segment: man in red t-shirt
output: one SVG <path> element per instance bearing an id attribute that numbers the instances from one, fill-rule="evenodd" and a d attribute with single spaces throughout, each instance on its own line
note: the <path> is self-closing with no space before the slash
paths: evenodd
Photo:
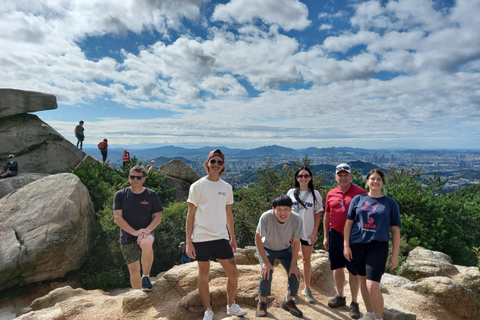
<path id="1" fill-rule="evenodd" d="M 328 304 L 330 308 L 335 308 L 346 305 L 346 298 L 344 295 L 344 289 L 345 277 L 344 268 L 346 267 L 349 272 L 349 282 L 352 299 L 350 306 L 350 316 L 355 319 L 359 319 L 360 315 L 357 299 L 359 290 L 359 283 L 357 275 L 352 263 L 346 260 L 343 254 L 343 232 L 349 207 L 351 201 L 356 195 L 368 193 L 363 189 L 352 184 L 352 177 L 351 168 L 348 164 L 342 163 L 336 167 L 335 179 L 339 186 L 329 191 L 326 198 L 324 221 L 324 240 L 323 245 L 328 252 L 336 286 L 337 294 Z"/>

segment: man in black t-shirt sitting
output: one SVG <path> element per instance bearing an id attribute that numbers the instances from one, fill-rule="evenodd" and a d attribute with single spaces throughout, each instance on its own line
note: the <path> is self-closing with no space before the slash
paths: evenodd
<path id="1" fill-rule="evenodd" d="M 151 291 L 153 287 L 150 280 L 149 275 L 154 258 L 153 251 L 154 234 L 153 230 L 160 224 L 163 207 L 157 193 L 150 189 L 143 187 L 146 177 L 146 171 L 143 166 L 137 165 L 129 171 L 129 181 L 131 186 L 118 191 L 115 194 L 113 207 L 114 213 L 114 223 L 120 227 L 120 240 L 122 253 L 128 267 L 130 275 L 130 281 L 133 289 L 141 289 L 145 291 Z M 141 277 L 140 271 L 141 267 L 144 275 Z"/>

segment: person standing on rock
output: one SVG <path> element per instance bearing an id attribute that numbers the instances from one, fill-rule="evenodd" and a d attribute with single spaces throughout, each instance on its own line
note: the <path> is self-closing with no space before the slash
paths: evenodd
<path id="1" fill-rule="evenodd" d="M 80 124 L 76 126 L 74 132 L 77 139 L 77 149 L 79 146 L 80 143 L 80 147 L 81 151 L 83 147 L 83 142 L 85 137 L 84 134 L 84 129 L 83 127 L 84 121 L 80 121 L 79 123 Z"/>
<path id="2" fill-rule="evenodd" d="M 257 227 L 255 237 L 255 242 L 261 267 L 261 271 L 258 288 L 259 296 L 259 300 L 256 312 L 256 317 L 266 317 L 267 313 L 267 297 L 271 295 L 271 285 L 273 273 L 273 266 L 276 259 L 280 260 L 287 273 L 288 279 L 288 290 L 287 295 L 281 306 L 285 310 L 297 317 L 302 317 L 303 313 L 297 308 L 294 300 L 298 291 L 301 274 L 297 265 L 300 243 L 300 239 L 303 235 L 303 220 L 298 214 L 292 211 L 292 199 L 287 195 L 279 195 L 272 200 L 272 209 L 262 214 Z"/>
<path id="3" fill-rule="evenodd" d="M 313 245 L 316 244 L 318 231 L 321 221 L 321 215 L 320 213 L 323 209 L 322 199 L 319 191 L 314 189 L 312 172 L 309 168 L 304 166 L 298 169 L 295 173 L 295 188 L 289 190 L 287 194 L 292 199 L 293 205 L 293 211 L 299 214 L 303 221 L 304 233 L 300 240 L 304 272 L 305 289 L 301 292 L 309 303 L 315 303 L 310 286 L 311 278 L 311 257 L 313 250 Z"/>
<path id="4" fill-rule="evenodd" d="M 366 177 L 368 189 L 368 193 L 355 196 L 352 200 L 347 216 L 344 231 L 344 256 L 348 261 L 352 261 L 359 276 L 363 299 L 368 313 L 363 319 L 368 319 L 383 320 L 383 312 L 384 302 L 380 286 L 381 279 L 384 272 L 387 261 L 389 247 L 390 231 L 392 235 L 392 254 L 388 263 L 391 270 L 395 269 L 398 265 L 398 257 L 401 237 L 400 233 L 401 221 L 399 207 L 395 200 L 384 195 L 383 188 L 385 184 L 385 178 L 383 172 L 378 169 L 372 169 Z"/>
<path id="5" fill-rule="evenodd" d="M 102 156 L 102 161 L 104 164 L 107 158 L 108 148 L 108 140 L 106 139 L 102 139 L 104 140 L 98 143 L 98 147 L 101 152 Z"/>
<path id="6" fill-rule="evenodd" d="M 14 155 L 12 154 L 9 155 L 9 160 L 0 173 L 0 178 L 4 178 L 10 176 L 12 177 L 17 175 L 18 173 L 18 163 L 15 159 Z"/>
<path id="7" fill-rule="evenodd" d="M 189 257 L 198 261 L 198 289 L 205 311 L 203 320 L 213 320 L 214 315 L 210 300 L 209 286 L 210 258 L 214 257 L 222 266 L 227 276 L 227 315 L 242 316 L 246 314 L 235 301 L 236 292 L 238 283 L 238 271 L 234 256 L 237 246 L 234 230 L 234 221 L 231 206 L 233 202 L 233 195 L 232 186 L 219 178 L 225 171 L 225 157 L 219 148 L 210 152 L 203 165 L 208 175 L 193 183 L 190 187 L 188 199 L 188 209 L 186 221 L 186 252 Z"/>
<path id="8" fill-rule="evenodd" d="M 113 205 L 114 215 L 114 223 L 120 227 L 120 237 L 121 251 L 129 269 L 131 285 L 133 289 L 141 289 L 145 291 L 150 291 L 154 288 L 151 283 L 149 274 L 154 260 L 153 246 L 154 238 L 154 229 L 160 224 L 163 207 L 158 194 L 153 190 L 143 187 L 146 177 L 146 171 L 144 167 L 136 164 L 129 172 L 129 177 L 130 187 L 125 188 L 116 192 Z M 143 275 L 139 272 L 143 270 Z"/>
<path id="9" fill-rule="evenodd" d="M 350 307 L 350 316 L 354 319 L 360 318 L 360 313 L 358 301 L 358 295 L 360 284 L 355 270 L 352 263 L 347 260 L 343 254 L 343 234 L 348 211 L 352 200 L 356 195 L 368 193 L 364 189 L 352 184 L 353 177 L 350 165 L 343 163 L 336 166 L 335 180 L 339 186 L 329 191 L 326 198 L 324 221 L 324 238 L 323 245 L 328 252 L 331 268 L 336 286 L 337 294 L 327 305 L 331 308 L 337 308 L 346 305 L 346 296 L 344 295 L 345 275 L 344 268 L 346 267 L 349 272 L 349 283 L 352 300 Z"/>

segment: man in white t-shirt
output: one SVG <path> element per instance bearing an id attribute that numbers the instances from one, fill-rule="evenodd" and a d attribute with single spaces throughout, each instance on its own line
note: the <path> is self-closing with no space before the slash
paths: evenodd
<path id="1" fill-rule="evenodd" d="M 227 275 L 227 315 L 242 316 L 246 314 L 235 302 L 235 298 L 238 282 L 238 270 L 235 263 L 234 254 L 237 247 L 234 231 L 234 221 L 231 206 L 233 202 L 233 193 L 231 185 L 219 178 L 225 171 L 224 161 L 225 157 L 219 148 L 210 152 L 207 159 L 203 164 L 208 174 L 191 185 L 188 198 L 188 210 L 186 222 L 186 252 L 189 257 L 198 261 L 198 290 L 205 309 L 204 320 L 213 320 L 214 314 L 211 307 L 208 281 L 210 268 L 210 258 L 214 257 L 221 264 Z"/>

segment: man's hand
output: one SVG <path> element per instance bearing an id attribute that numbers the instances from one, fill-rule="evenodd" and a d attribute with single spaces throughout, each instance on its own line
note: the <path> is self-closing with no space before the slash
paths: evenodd
<path id="1" fill-rule="evenodd" d="M 191 258 L 192 259 L 196 259 L 196 252 L 192 242 L 187 242 L 186 245 L 186 252 L 187 256 Z"/>
<path id="2" fill-rule="evenodd" d="M 329 249 L 328 239 L 326 236 L 323 241 L 323 245 L 326 251 L 330 250 Z"/>
<path id="3" fill-rule="evenodd" d="M 290 278 L 291 274 L 295 274 L 297 278 L 298 281 L 300 281 L 301 275 L 300 270 L 297 265 L 293 265 L 295 266 L 290 266 L 290 268 L 288 276 L 289 276 Z"/>
<path id="4" fill-rule="evenodd" d="M 268 264 L 264 263 L 262 265 L 261 274 L 262 278 L 266 280 L 270 280 L 269 279 L 271 271 L 273 274 L 273 267 L 269 262 Z"/>
<path id="5" fill-rule="evenodd" d="M 232 252 L 235 253 L 237 248 L 237 243 L 235 238 L 231 238 L 230 243 L 231 249 L 232 247 Z"/>

